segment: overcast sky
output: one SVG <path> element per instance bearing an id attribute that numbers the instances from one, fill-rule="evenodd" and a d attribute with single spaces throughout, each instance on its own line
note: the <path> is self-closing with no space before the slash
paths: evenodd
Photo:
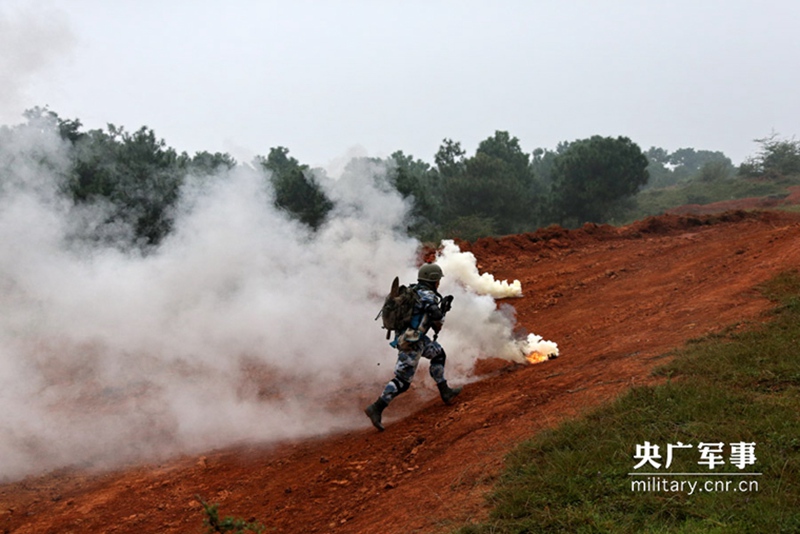
<path id="1" fill-rule="evenodd" d="M 759 148 L 752 140 L 776 132 L 786 139 L 800 133 L 800 0 L 588 1 L 426 1 L 105 0 L 0 0 L 0 124 L 18 124 L 24 109 L 44 104 L 64 118 L 79 118 L 87 129 L 113 123 L 134 130 L 146 124 L 178 151 L 224 151 L 243 161 L 282 145 L 303 163 L 326 166 L 347 154 L 386 156 L 398 149 L 430 163 L 443 138 L 460 141 L 471 155 L 479 142 L 501 129 L 510 132 L 527 152 L 594 135 L 630 137 L 644 149 L 657 145 L 671 151 L 681 147 L 724 151 L 737 164 Z"/>

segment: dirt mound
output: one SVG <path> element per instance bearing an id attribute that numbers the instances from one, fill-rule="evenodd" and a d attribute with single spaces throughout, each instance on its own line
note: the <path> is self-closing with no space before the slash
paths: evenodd
<path id="1" fill-rule="evenodd" d="M 731 212 L 715 216 L 670 215 L 648 219 L 622 229 L 592 224 L 573 231 L 555 227 L 500 239 L 483 239 L 469 245 L 482 267 L 500 278 L 520 279 L 526 296 L 512 300 L 520 325 L 560 344 L 561 358 L 528 367 L 495 360 L 480 362 L 485 379 L 468 385 L 453 407 L 414 393 L 399 398 L 388 411 L 387 432 L 377 434 L 365 418 L 363 430 L 272 447 L 254 445 L 183 458 L 164 465 L 139 467 L 101 475 L 72 471 L 55 473 L 0 486 L 0 528 L 5 532 L 42 534 L 76 532 L 155 533 L 202 532 L 203 512 L 196 495 L 221 505 L 221 513 L 261 521 L 276 532 L 324 532 L 379 533 L 439 532 L 486 515 L 484 497 L 502 468 L 504 455 L 521 439 L 619 394 L 631 385 L 649 383 L 651 367 L 665 361 L 664 353 L 692 338 L 727 327 L 760 320 L 770 305 L 755 288 L 760 283 L 800 263 L 800 214 Z M 365 400 L 375 392 L 364 391 Z"/>

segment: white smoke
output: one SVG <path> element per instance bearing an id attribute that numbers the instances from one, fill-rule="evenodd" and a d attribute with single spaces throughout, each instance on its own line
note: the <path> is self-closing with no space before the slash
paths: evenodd
<path id="1" fill-rule="evenodd" d="M 80 234 L 103 223 L 103 208 L 77 208 L 58 193 L 69 160 L 65 145 L 47 129 L 19 128 L 0 144 L 0 326 L 0 480 L 68 465 L 104 466 L 227 445 L 242 440 L 268 440 L 320 434 L 338 429 L 368 426 L 359 398 L 376 397 L 390 377 L 395 356 L 374 318 L 395 274 L 408 283 L 416 280 L 418 243 L 402 231 L 409 206 L 386 185 L 383 167 L 365 160 L 352 165 L 337 180 L 319 179 L 337 205 L 329 221 L 316 234 L 271 207 L 273 199 L 262 174 L 242 166 L 211 179 L 187 181 L 172 232 L 154 252 L 144 254 L 80 239 Z M 517 358 L 519 341 L 512 340 L 513 315 L 499 312 L 493 298 L 459 283 L 455 268 L 442 287 L 457 297 L 440 340 L 448 351 L 447 375 L 453 382 L 468 380 L 474 360 L 485 355 Z M 431 382 L 421 372 L 416 382 Z M 107 235 L 125 234 L 116 227 Z"/>
<path id="2" fill-rule="evenodd" d="M 480 347 L 480 352 L 520 363 L 534 363 L 558 356 L 559 352 L 557 344 L 532 333 L 523 339 L 514 339 L 511 334 L 514 321 L 512 317 L 497 313 L 494 299 L 522 297 L 521 281 L 496 280 L 492 274 L 486 272 L 479 274 L 476 257 L 470 252 L 463 252 L 453 240 L 443 240 L 441 249 L 437 254 L 436 262 L 446 274 L 442 286 L 448 290 L 455 291 L 462 289 L 470 304 L 468 308 L 471 315 L 466 321 L 457 311 L 454 315 L 461 326 L 460 331 L 462 339 L 469 336 L 468 323 L 482 325 L 474 345 Z M 483 336 L 487 331 L 491 331 L 493 335 Z M 482 294 L 485 298 L 477 298 Z"/>
<path id="3" fill-rule="evenodd" d="M 65 15 L 57 9 L 49 7 L 45 16 L 33 6 L 24 3 L 2 2 L 0 6 L 0 83 L 3 93 L 0 97 L 0 121 L 17 120 L 24 108 L 33 106 L 25 102 L 27 90 L 36 77 L 53 65 L 56 59 L 63 57 L 73 49 L 76 40 L 67 23 Z"/>
<path id="4" fill-rule="evenodd" d="M 442 249 L 437 258 L 437 263 L 451 276 L 479 294 L 488 295 L 494 298 L 522 297 L 522 286 L 518 279 L 510 283 L 505 280 L 496 280 L 492 274 L 485 272 L 479 275 L 476 257 L 470 252 L 462 252 L 453 240 L 443 240 Z"/>

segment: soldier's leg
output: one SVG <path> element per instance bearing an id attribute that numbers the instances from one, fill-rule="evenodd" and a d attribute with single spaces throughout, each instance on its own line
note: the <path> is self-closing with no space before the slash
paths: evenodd
<path id="1" fill-rule="evenodd" d="M 430 361 L 429 373 L 436 383 L 442 399 L 446 404 L 450 404 L 455 397 L 461 392 L 462 388 L 450 388 L 448 385 L 444 375 L 446 358 L 446 354 L 442 346 L 437 341 L 431 341 L 425 345 L 421 355 L 431 360 Z"/>
<path id="2" fill-rule="evenodd" d="M 375 427 L 380 431 L 384 430 L 382 422 L 382 412 L 394 398 L 408 389 L 418 366 L 421 351 L 399 351 L 395 370 L 395 376 L 385 387 L 383 392 L 379 398 L 365 409 L 365 412 Z"/>
<path id="3" fill-rule="evenodd" d="M 399 351 L 397 361 L 395 367 L 395 376 L 389 381 L 380 397 L 387 405 L 397 396 L 408 390 L 415 374 L 417 369 L 421 353 L 420 351 Z"/>
<path id="4" fill-rule="evenodd" d="M 429 372 L 434 381 L 438 384 L 446 381 L 444 375 L 446 358 L 446 354 L 442 346 L 436 341 L 431 340 L 423 347 L 422 356 L 430 360 Z"/>

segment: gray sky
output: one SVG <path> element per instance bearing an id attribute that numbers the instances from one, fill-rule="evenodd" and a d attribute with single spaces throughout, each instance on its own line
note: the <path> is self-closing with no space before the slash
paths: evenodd
<path id="1" fill-rule="evenodd" d="M 0 123 L 20 123 L 22 109 L 45 104 L 64 118 L 79 118 L 87 129 L 113 123 L 134 130 L 146 124 L 178 151 L 227 151 L 243 162 L 280 144 L 303 163 L 327 166 L 348 153 L 383 157 L 398 149 L 430 163 L 443 138 L 458 140 L 470 153 L 497 129 L 509 131 L 526 151 L 596 135 L 630 137 L 644 149 L 651 147 L 721 150 L 738 163 L 758 149 L 753 140 L 775 131 L 787 139 L 800 133 L 800 38 L 800 2 L 795 0 L 595 1 L 324 1 L 55 0 L 0 0 Z"/>

